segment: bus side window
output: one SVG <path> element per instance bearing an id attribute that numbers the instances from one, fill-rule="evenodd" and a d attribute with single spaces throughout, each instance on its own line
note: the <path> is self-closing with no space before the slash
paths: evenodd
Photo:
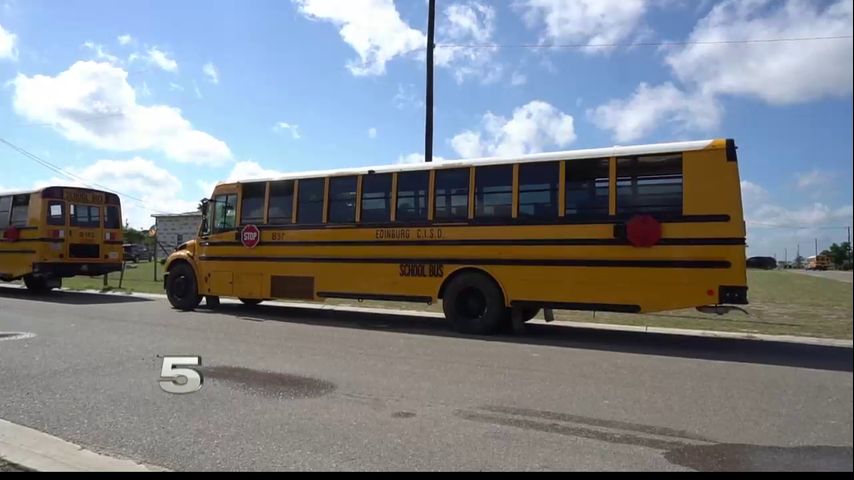
<path id="1" fill-rule="evenodd" d="M 337 177 L 330 178 L 329 190 L 328 219 L 328 223 L 355 223 L 357 177 L 352 176 L 346 177 Z"/>
<path id="2" fill-rule="evenodd" d="M 56 226 L 64 226 L 65 224 L 64 202 L 58 201 L 50 201 L 48 205 L 48 224 Z M 110 228 L 119 228 L 117 227 L 107 227 Z M 114 209 L 117 207 L 108 207 Z M 109 215 L 109 209 L 108 212 Z"/>
<path id="3" fill-rule="evenodd" d="M 434 221 L 463 221 L 468 218 L 469 168 L 457 168 L 455 169 L 439 170 L 435 171 L 435 200 Z"/>
<path id="4" fill-rule="evenodd" d="M 422 221 L 426 221 L 428 216 L 428 205 L 429 171 L 415 171 L 413 172 L 402 172 L 398 174 L 396 216 L 396 221 L 403 222 Z"/>
<path id="5" fill-rule="evenodd" d="M 559 177 L 560 167 L 558 162 L 549 162 L 547 163 L 531 163 L 519 165 L 519 218 L 538 219 L 552 219 L 557 217 L 559 212 Z"/>
<path id="6" fill-rule="evenodd" d="M 585 159 L 583 160 L 571 160 L 566 162 L 566 197 L 565 214 L 569 217 L 598 217 L 609 216 L 609 185 L 610 181 L 609 168 L 609 159 Z"/>
<path id="7" fill-rule="evenodd" d="M 274 182 L 270 183 L 270 188 L 268 214 L 268 223 L 277 225 L 282 224 L 290 224 L 292 217 L 294 182 L 292 179 L 286 181 Z"/>
<path id="8" fill-rule="evenodd" d="M 371 174 L 363 176 L 361 214 L 361 222 L 366 223 L 385 223 L 390 221 L 391 201 L 392 174 Z"/>
<path id="9" fill-rule="evenodd" d="M 322 224 L 324 196 L 324 189 L 325 179 L 321 178 L 300 180 L 298 192 L 297 219 L 298 224 Z"/>
<path id="10" fill-rule="evenodd" d="M 683 184 L 682 161 L 681 155 L 667 155 L 621 158 L 617 159 L 617 215 L 648 214 L 664 214 L 681 215 L 683 211 Z"/>
<path id="11" fill-rule="evenodd" d="M 513 165 L 496 165 L 490 166 L 477 167 L 475 171 L 475 218 L 510 219 L 512 214 Z"/>
<path id="12" fill-rule="evenodd" d="M 28 217 L 29 200 L 30 198 L 29 194 L 23 195 L 15 195 L 12 200 L 12 203 L 9 223 L 11 226 L 22 227 L 27 225 Z"/>
<path id="13" fill-rule="evenodd" d="M 237 194 L 228 194 L 226 195 L 219 195 L 214 198 L 214 225 L 213 232 L 216 233 L 232 230 L 236 228 L 236 212 Z"/>
<path id="14" fill-rule="evenodd" d="M 6 196 L 4 197 L 0 197 L 0 228 L 5 228 L 9 223 L 9 214 L 11 209 L 12 197 L 10 196 Z"/>
<path id="15" fill-rule="evenodd" d="M 262 223 L 264 215 L 264 202 L 266 191 L 266 182 L 258 182 L 256 183 L 248 183 L 242 185 L 242 192 L 241 213 L 240 224 L 249 224 Z"/>

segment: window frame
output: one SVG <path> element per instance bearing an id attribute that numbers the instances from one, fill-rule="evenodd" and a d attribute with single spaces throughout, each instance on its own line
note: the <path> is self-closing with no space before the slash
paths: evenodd
<path id="1" fill-rule="evenodd" d="M 267 182 L 249 182 L 245 183 L 242 183 L 240 189 L 240 215 L 238 225 L 259 224 L 263 224 L 265 221 L 265 205 L 267 196 L 268 186 Z M 263 188 L 260 198 L 261 204 L 259 208 L 260 213 L 260 217 L 253 217 L 249 219 L 245 218 L 247 202 L 246 203 L 247 198 L 253 201 L 258 199 L 257 195 L 246 196 L 247 188 L 256 188 L 261 185 Z"/>
<path id="2" fill-rule="evenodd" d="M 347 175 L 343 176 L 329 177 L 329 186 L 326 194 L 327 198 L 326 207 L 326 223 L 331 224 L 344 225 L 356 223 L 356 216 L 358 209 L 358 175 Z M 349 199 L 333 199 L 333 184 L 346 182 L 347 181 L 352 181 L 352 208 L 352 216 L 342 220 L 336 219 L 333 220 L 333 209 L 335 203 L 347 202 Z M 350 195 L 348 190 L 345 194 Z"/>
<path id="3" fill-rule="evenodd" d="M 300 225 L 323 225 L 324 205 L 326 193 L 326 177 L 316 177 L 314 178 L 299 179 L 299 183 L 297 189 L 297 207 L 295 224 Z M 315 204 L 319 205 L 317 222 L 305 222 L 300 219 L 303 211 L 302 196 L 306 191 L 305 184 L 317 182 L 320 184 L 320 192 L 319 201 L 313 201 L 309 203 L 313 205 Z"/>
<path id="4" fill-rule="evenodd" d="M 289 180 L 273 181 L 269 182 L 267 189 L 267 198 L 268 196 L 266 213 L 267 217 L 266 222 L 271 225 L 291 225 L 294 221 L 294 211 L 295 197 L 294 193 L 296 188 L 294 179 Z M 285 186 L 285 185 L 289 186 L 290 192 L 289 196 L 278 196 L 278 198 L 290 198 L 290 202 L 287 206 L 287 216 L 275 216 L 271 215 L 271 210 L 274 206 L 274 187 L 279 186 Z M 286 220 L 285 222 L 280 222 L 280 220 Z"/>
<path id="5" fill-rule="evenodd" d="M 684 215 L 685 201 L 685 189 L 684 156 L 680 151 L 676 153 L 669 153 L 625 156 L 616 158 L 616 176 L 614 185 L 616 198 L 616 215 L 620 217 L 628 217 L 640 214 L 647 214 L 660 217 L 676 217 Z M 644 179 L 663 177 L 665 181 L 677 178 L 679 182 L 657 183 L 657 185 L 673 186 L 678 185 L 678 193 L 679 199 L 678 208 L 671 204 L 647 205 L 637 202 L 638 197 L 642 198 L 648 195 L 640 192 L 641 189 L 656 185 L 655 183 L 647 183 Z M 631 162 L 630 169 L 637 169 L 642 160 L 676 160 L 678 173 L 657 173 L 653 175 L 638 176 L 636 171 L 628 172 L 633 175 L 621 175 L 621 163 Z M 630 187 L 632 191 L 630 195 L 620 193 Z M 632 203 L 627 207 L 621 207 L 621 203 Z M 626 202 L 626 198 L 631 198 L 632 202 Z M 632 181 L 627 185 L 620 182 Z M 669 195 L 676 195 L 676 192 Z"/>
<path id="6" fill-rule="evenodd" d="M 434 171 L 434 183 L 432 191 L 433 201 L 433 223 L 454 223 L 465 222 L 470 218 L 468 214 L 471 206 L 471 169 L 468 165 L 464 167 L 438 169 Z M 438 194 L 439 188 L 440 176 L 459 172 L 464 172 L 465 180 L 464 193 L 452 193 L 442 196 L 448 198 L 450 204 L 441 208 L 447 208 L 450 213 L 454 209 L 453 198 L 465 198 L 466 202 L 464 206 L 456 206 L 464 210 L 465 214 L 458 216 L 450 216 L 440 217 L 438 201 L 440 196 Z M 451 190 L 455 189 L 452 186 Z"/>
<path id="7" fill-rule="evenodd" d="M 391 216 L 395 206 L 393 203 L 394 197 L 393 193 L 394 189 L 394 174 L 390 172 L 388 173 L 362 175 L 362 187 L 361 196 L 359 201 L 360 223 L 369 224 L 385 224 L 391 222 Z M 383 197 L 373 198 L 369 200 L 379 200 L 384 201 L 386 206 L 384 210 L 385 214 L 385 218 L 378 220 L 370 220 L 366 221 L 365 199 L 366 195 L 372 193 L 383 193 Z M 387 178 L 387 190 L 376 190 L 369 192 L 367 187 L 370 181 L 376 181 Z"/>
<path id="8" fill-rule="evenodd" d="M 68 210 L 69 226 L 80 228 L 100 228 L 102 224 L 101 206 L 82 204 L 69 203 Z M 77 221 L 78 216 L 75 211 L 82 207 L 85 207 L 87 211 L 87 222 L 82 224 Z M 93 225 L 91 220 L 92 216 L 91 214 L 94 207 L 98 213 L 98 221 L 96 225 Z"/>
<path id="9" fill-rule="evenodd" d="M 578 159 L 565 161 L 565 171 L 562 179 L 565 196 L 562 208 L 565 220 L 576 221 L 588 219 L 610 218 L 610 200 L 611 190 L 615 187 L 611 184 L 610 171 L 610 165 L 611 159 L 607 157 L 593 158 Z M 588 193 L 587 197 L 589 202 L 595 204 L 593 209 L 588 207 L 583 210 L 580 206 L 575 205 L 576 212 L 570 212 L 571 192 L 582 191 L 581 189 L 573 190 L 569 188 L 570 175 L 576 170 L 572 167 L 586 163 L 591 165 L 595 162 L 600 164 L 588 169 L 597 173 L 596 169 L 603 169 L 600 175 L 589 176 L 581 180 L 573 180 L 581 182 L 593 182 L 587 186 Z M 602 179 L 605 185 L 604 195 L 600 195 Z"/>
<path id="10" fill-rule="evenodd" d="M 209 229 L 210 234 L 217 234 L 237 230 L 238 221 L 237 202 L 238 196 L 237 192 L 216 194 L 212 199 L 213 207 L 212 224 Z M 233 207 L 234 213 L 232 226 L 228 227 L 220 227 L 219 217 L 218 212 L 225 211 L 224 209 L 229 205 L 229 197 L 233 197 L 234 201 Z M 218 198 L 225 197 L 224 207 L 223 211 L 218 209 L 218 205 L 222 202 Z"/>
<path id="11" fill-rule="evenodd" d="M 407 224 L 424 223 L 428 222 L 430 218 L 431 191 L 430 186 L 430 170 L 412 170 L 412 171 L 397 172 L 397 181 L 394 190 L 394 203 L 395 223 Z M 422 196 L 418 193 L 422 189 L 406 190 L 414 193 L 410 196 L 400 197 L 401 177 L 409 176 L 423 175 L 425 182 Z M 419 218 L 411 218 L 401 219 L 401 213 L 400 206 L 401 198 L 413 200 L 413 205 L 418 212 L 423 212 L 423 216 L 419 216 Z M 422 197 L 424 201 L 423 208 L 418 205 Z"/>
<path id="12" fill-rule="evenodd" d="M 492 165 L 475 166 L 473 202 L 474 200 L 474 219 L 484 221 L 510 221 L 513 217 L 514 179 L 514 164 L 498 164 Z M 483 186 L 480 183 L 486 171 L 497 171 L 500 170 L 509 170 L 507 178 L 510 182 L 505 185 L 503 183 L 497 186 L 503 189 L 507 187 L 507 191 L 491 192 L 482 191 Z M 487 206 L 506 208 L 506 214 L 498 215 L 494 214 L 486 215 L 482 209 Z M 506 203 L 487 205 L 485 198 L 506 195 L 507 199 Z M 488 187 L 496 187 L 496 185 L 491 185 Z"/>

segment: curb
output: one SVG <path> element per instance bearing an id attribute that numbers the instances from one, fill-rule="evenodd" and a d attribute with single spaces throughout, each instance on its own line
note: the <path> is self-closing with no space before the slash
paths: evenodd
<path id="1" fill-rule="evenodd" d="M 161 467 L 141 464 L 125 459 L 99 454 L 54 436 L 0 419 L 0 458 L 24 468 L 37 471 L 66 472 L 73 471 L 138 472 L 169 471 Z"/>
<path id="2" fill-rule="evenodd" d="M 551 324 L 584 329 L 656 334 L 708 338 L 715 338 L 760 341 L 846 348 L 854 348 L 854 340 L 833 339 L 814 337 L 804 337 L 789 335 L 777 335 L 709 330 L 701 330 L 610 324 L 564 321 L 556 321 Z M 439 313 L 408 310 L 319 304 L 297 302 L 275 301 L 269 301 L 264 304 L 284 307 L 349 312 L 411 316 L 440 319 L 444 319 L 443 315 Z M 65 291 L 83 293 L 95 293 L 104 295 L 135 296 L 156 299 L 166 299 L 166 294 L 108 292 L 101 292 L 97 290 L 73 290 L 61 289 Z M 241 302 L 225 298 L 221 302 L 228 304 Z M 543 320 L 532 320 L 531 324 L 548 324 Z"/>

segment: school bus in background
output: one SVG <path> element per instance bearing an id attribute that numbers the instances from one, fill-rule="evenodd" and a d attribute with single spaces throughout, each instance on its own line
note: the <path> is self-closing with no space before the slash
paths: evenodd
<path id="1" fill-rule="evenodd" d="M 164 286 L 171 304 L 178 309 L 194 309 L 204 297 L 215 307 L 220 296 L 236 297 L 251 306 L 265 299 L 322 300 L 328 298 L 428 302 L 442 300 L 445 316 L 460 332 L 492 333 L 511 320 L 519 322 L 532 318 L 541 308 L 627 312 L 650 312 L 703 306 L 747 303 L 745 236 L 735 142 L 727 139 L 571 151 L 502 158 L 373 167 L 289 175 L 281 178 L 218 184 L 206 204 L 202 225 L 197 238 L 180 246 L 167 260 Z"/>
<path id="2" fill-rule="evenodd" d="M 807 270 L 828 270 L 832 264 L 832 259 L 826 255 L 808 256 L 806 267 Z"/>
<path id="3" fill-rule="evenodd" d="M 115 194 L 97 190 L 72 187 L 52 186 L 37 190 L 22 192 L 0 193 L 0 280 L 7 281 L 22 279 L 29 291 L 42 292 L 61 286 L 61 278 L 79 275 L 92 276 L 122 270 L 122 252 L 121 207 L 119 197 Z"/>

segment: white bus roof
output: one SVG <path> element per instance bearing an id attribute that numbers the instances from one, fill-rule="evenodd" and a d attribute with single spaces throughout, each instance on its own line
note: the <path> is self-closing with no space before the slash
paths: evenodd
<path id="1" fill-rule="evenodd" d="M 411 171 L 458 167 L 551 161 L 560 160 L 570 160 L 590 158 L 603 158 L 621 156 L 646 155 L 685 151 L 702 150 L 712 145 L 714 139 L 629 146 L 616 146 L 601 148 L 551 152 L 510 157 L 491 157 L 472 159 L 433 161 L 429 163 L 424 162 L 413 164 L 397 164 L 316 171 L 297 172 L 277 177 L 240 180 L 229 182 L 221 182 L 217 184 L 247 183 L 333 176 L 338 176 Z"/>

